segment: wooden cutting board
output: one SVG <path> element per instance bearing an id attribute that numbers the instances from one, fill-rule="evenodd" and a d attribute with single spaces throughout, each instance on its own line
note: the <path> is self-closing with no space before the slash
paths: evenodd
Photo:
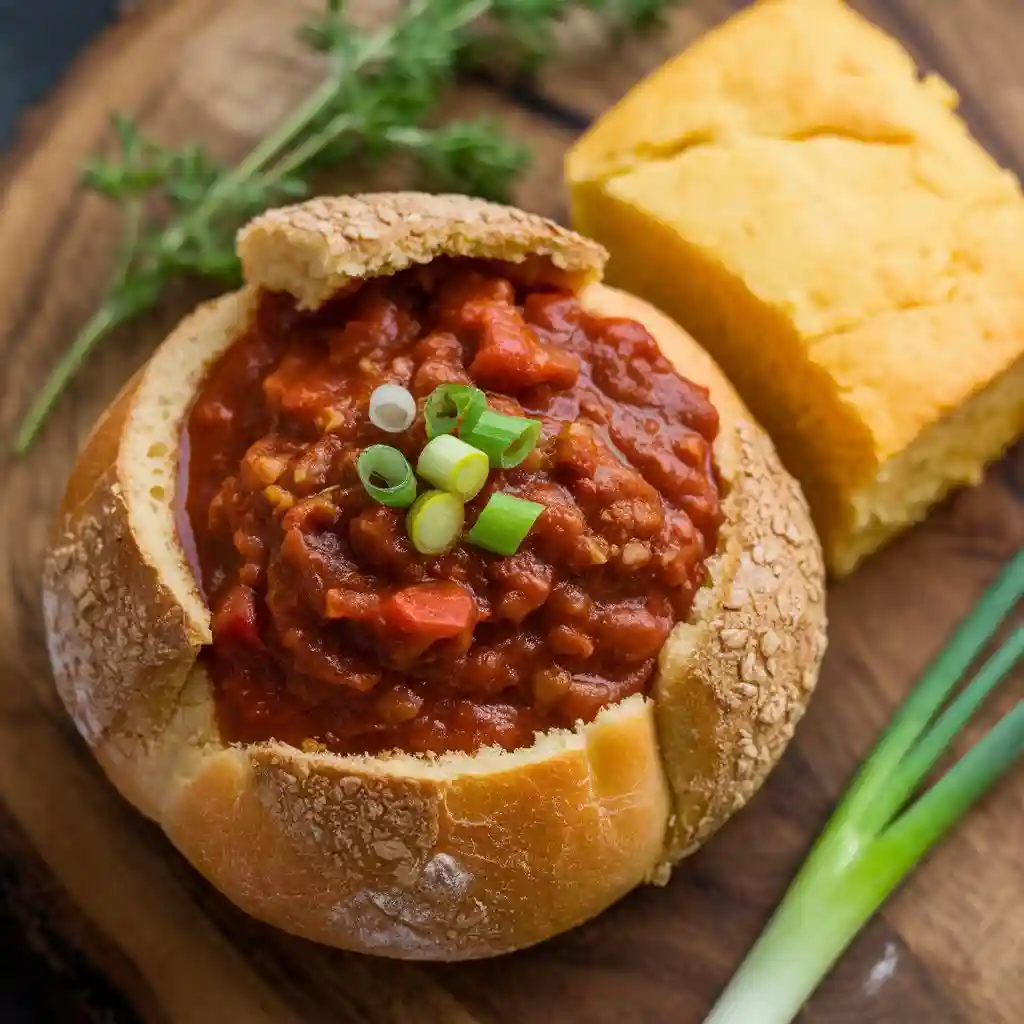
<path id="1" fill-rule="evenodd" d="M 13 462 L 6 453 L 15 425 L 49 368 L 96 301 L 113 257 L 116 213 L 75 183 L 83 157 L 109 142 L 108 111 L 125 108 L 164 140 L 201 139 L 226 158 L 241 154 L 317 75 L 317 60 L 299 51 L 292 36 L 303 5 L 279 0 L 179 0 L 149 5 L 112 30 L 79 62 L 51 102 L 31 119 L 18 146 L 0 166 L 4 195 L 0 218 L 0 864 L 0 898 L 56 971 L 46 1021 L 275 1022 L 664 1022 L 696 1024 L 757 933 L 844 783 L 899 699 L 1002 564 L 1024 540 L 1024 453 L 1019 445 L 977 488 L 958 494 L 921 526 L 830 592 L 831 644 L 818 696 L 783 762 L 751 806 L 678 870 L 667 890 L 640 890 L 592 923 L 539 948 L 492 962 L 441 966 L 401 964 L 339 953 L 276 933 L 237 912 L 184 863 L 157 830 L 134 814 L 108 786 L 59 707 L 51 687 L 38 613 L 38 575 L 47 522 L 87 428 L 114 392 L 200 292 L 183 286 L 146 320 L 121 332 L 90 362 L 28 458 Z M 804 1012 L 804 1021 L 994 1024 L 1024 1021 L 1024 790 L 1019 772 L 989 796 L 863 933 Z M 641 75 L 741 4 L 695 0 L 656 35 L 612 51 L 582 22 L 567 34 L 570 54 L 530 91 L 461 90 L 452 107 L 495 113 L 536 150 L 536 167 L 520 191 L 520 205 L 566 219 L 559 161 L 575 134 Z M 1024 172 L 1024 20 L 1016 3 L 997 0 L 866 0 L 859 5 L 962 91 L 965 111 L 982 142 L 1005 164 Z M 970 738 L 1022 692 L 1019 674 Z"/>

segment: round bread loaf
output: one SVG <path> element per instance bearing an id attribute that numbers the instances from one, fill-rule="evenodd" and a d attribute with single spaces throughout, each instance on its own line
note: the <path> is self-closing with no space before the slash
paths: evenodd
<path id="1" fill-rule="evenodd" d="M 462 197 L 401 193 L 320 199 L 267 213 L 244 229 L 238 242 L 248 285 L 198 309 L 178 326 L 97 423 L 70 479 L 45 565 L 43 587 L 46 631 L 57 687 L 70 715 L 114 784 L 213 884 L 244 910 L 289 932 L 346 949 L 404 958 L 455 959 L 494 955 L 533 944 L 587 920 L 640 883 L 666 881 L 671 865 L 697 847 L 751 797 L 782 753 L 816 683 L 825 644 L 823 568 L 806 501 L 712 359 L 674 323 L 646 303 L 598 283 L 605 253 L 593 243 L 535 215 Z M 662 650 L 652 688 L 603 709 L 592 722 L 537 735 L 531 746 L 513 751 L 487 748 L 472 754 L 347 756 L 275 742 L 228 744 L 221 739 L 209 681 L 197 656 L 212 639 L 211 617 L 175 528 L 175 505 L 182 426 L 207 370 L 246 327 L 262 289 L 291 292 L 302 308 L 316 308 L 354 279 L 391 274 L 447 254 L 529 265 L 536 279 L 577 289 L 587 311 L 641 321 L 680 374 L 708 388 L 721 420 L 714 453 L 722 488 L 723 527 L 689 618 L 675 626 Z"/>

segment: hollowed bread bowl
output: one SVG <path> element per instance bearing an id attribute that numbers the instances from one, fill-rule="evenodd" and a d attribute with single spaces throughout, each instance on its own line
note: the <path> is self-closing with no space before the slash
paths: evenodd
<path id="1" fill-rule="evenodd" d="M 239 234 L 247 286 L 201 307 L 181 322 L 95 425 L 71 477 L 44 566 L 45 631 L 58 689 L 67 710 L 111 781 L 218 889 L 245 911 L 289 932 L 342 948 L 403 958 L 454 959 L 488 956 L 527 946 L 584 922 L 642 882 L 664 882 L 672 865 L 703 842 L 753 795 L 784 750 L 815 686 L 826 640 L 821 553 L 799 488 L 781 467 L 771 443 L 707 354 L 671 320 L 637 298 L 599 284 L 605 254 L 599 246 L 538 216 L 462 197 L 399 193 L 319 199 L 262 215 Z M 315 309 L 352 279 L 392 274 L 444 254 L 531 263 L 540 279 L 578 288 L 589 311 L 641 320 L 682 375 L 709 388 L 722 425 L 713 451 L 723 490 L 724 525 L 688 621 L 678 622 L 665 643 L 649 695 L 635 694 L 576 728 L 539 734 L 528 748 L 439 755 L 342 756 L 276 742 L 231 745 L 221 740 L 208 678 L 196 656 L 211 639 L 210 616 L 175 528 L 181 426 L 205 373 L 245 327 L 262 288 L 292 293 L 303 308 Z"/>

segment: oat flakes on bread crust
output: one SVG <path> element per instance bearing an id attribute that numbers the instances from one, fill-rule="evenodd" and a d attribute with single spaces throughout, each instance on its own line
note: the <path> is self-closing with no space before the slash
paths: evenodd
<path id="1" fill-rule="evenodd" d="M 548 266 L 544 278 L 577 287 L 600 277 L 608 255 L 601 246 L 539 215 L 465 196 L 402 192 L 317 198 L 300 204 L 274 209 L 256 218 L 239 232 L 238 249 L 248 283 L 291 293 L 303 308 L 315 309 L 354 278 L 391 275 L 415 263 L 427 263 L 441 255 L 496 259 L 514 264 L 541 256 Z"/>
<path id="2" fill-rule="evenodd" d="M 708 566 L 715 584 L 701 589 L 688 624 L 679 626 L 664 647 L 654 698 L 665 767 L 675 799 L 676 816 L 672 824 L 667 854 L 671 863 L 692 852 L 753 796 L 783 753 L 815 687 L 826 643 L 822 556 L 803 494 L 786 476 L 776 454 L 763 433 L 750 422 L 739 422 L 727 443 L 734 448 L 735 469 L 723 509 L 731 526 Z M 691 745 L 695 718 L 706 715 L 715 743 Z"/>
<path id="3" fill-rule="evenodd" d="M 219 738 L 208 681 L 194 657 L 209 635 L 209 612 L 201 603 L 174 529 L 177 433 L 204 370 L 226 348 L 251 315 L 255 288 L 224 297 L 183 321 L 95 430 L 73 476 L 45 571 L 46 624 L 59 691 L 106 773 L 126 797 L 161 826 L 185 856 L 241 908 L 288 931 L 343 948 L 407 958 L 453 959 L 486 956 L 532 944 L 587 920 L 643 880 L 657 880 L 749 798 L 782 751 L 814 685 L 824 643 L 821 556 L 799 492 L 780 467 L 770 444 L 710 359 L 665 316 L 625 294 L 591 284 L 582 299 L 596 313 L 642 318 L 681 373 L 709 386 L 723 423 L 715 454 L 727 491 L 719 552 L 709 560 L 711 583 L 666 644 L 651 698 L 630 697 L 573 732 L 552 730 L 527 749 L 436 757 L 348 757 L 303 751 L 277 742 L 227 746 Z M 585 277 L 587 242 L 562 229 L 543 235 L 539 219 L 519 215 L 531 223 L 539 252 L 558 243 L 565 265 Z M 273 244 L 281 265 L 299 266 L 310 237 L 284 233 Z M 357 248 L 376 273 L 388 273 L 378 239 L 364 248 L 337 242 L 349 262 Z M 317 222 L 352 202 L 319 200 L 284 215 L 293 224 L 305 208 Z M 324 226 L 320 237 L 344 238 L 344 226 Z M 380 207 L 393 210 L 397 197 L 384 196 Z M 526 255 L 521 239 L 505 251 Z M 511 232 L 522 220 L 507 213 Z"/>

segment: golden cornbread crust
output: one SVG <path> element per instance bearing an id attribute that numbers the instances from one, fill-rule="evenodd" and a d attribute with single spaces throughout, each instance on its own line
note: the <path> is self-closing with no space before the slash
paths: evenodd
<path id="1" fill-rule="evenodd" d="M 970 483 L 1024 431 L 1024 203 L 1018 181 L 984 152 L 955 113 L 956 93 L 937 76 L 921 77 L 905 49 L 838 0 L 762 0 L 713 30 L 634 89 L 583 137 L 567 159 L 574 224 L 610 248 L 607 278 L 663 308 L 713 354 L 764 426 L 807 495 L 831 570 L 842 576 L 959 484 Z"/>
<path id="2" fill-rule="evenodd" d="M 705 585 L 687 622 L 677 625 L 665 645 L 651 697 L 634 696 L 602 711 L 592 723 L 538 735 L 529 748 L 427 757 L 408 755 L 342 757 L 274 742 L 226 745 L 219 736 L 210 684 L 196 655 L 210 639 L 210 611 L 201 603 L 173 522 L 179 431 L 207 367 L 229 346 L 251 317 L 256 291 L 252 286 L 200 309 L 174 331 L 93 432 L 72 478 L 43 575 L 46 624 L 58 692 L 101 765 L 122 794 L 159 825 L 191 863 L 242 909 L 289 932 L 345 949 L 411 959 L 460 959 L 489 956 L 530 945 L 580 924 L 644 881 L 664 881 L 670 865 L 697 845 L 749 799 L 782 752 L 815 684 L 825 644 L 822 558 L 799 489 L 780 467 L 767 440 L 708 356 L 665 316 L 631 296 L 591 283 L 580 298 L 594 313 L 641 318 L 681 373 L 708 386 L 722 422 L 714 453 L 723 483 L 725 521 Z M 582 254 L 593 250 L 561 230 L 558 245 Z M 282 266 L 292 263 L 288 230 L 275 243 Z M 317 220 L 348 207 L 317 201 Z M 323 232 L 342 239 L 348 229 L 340 222 Z M 301 209 L 292 209 L 285 220 L 303 223 Z"/>
<path id="3" fill-rule="evenodd" d="M 510 207 L 464 196 L 404 192 L 317 198 L 301 204 L 274 209 L 254 219 L 238 235 L 238 249 L 248 283 L 291 293 L 303 308 L 316 308 L 353 279 L 393 274 L 415 263 L 427 263 L 441 255 L 496 259 L 513 264 L 541 257 L 542 278 L 576 287 L 600 277 L 607 255 L 601 246 L 542 217 Z"/>

